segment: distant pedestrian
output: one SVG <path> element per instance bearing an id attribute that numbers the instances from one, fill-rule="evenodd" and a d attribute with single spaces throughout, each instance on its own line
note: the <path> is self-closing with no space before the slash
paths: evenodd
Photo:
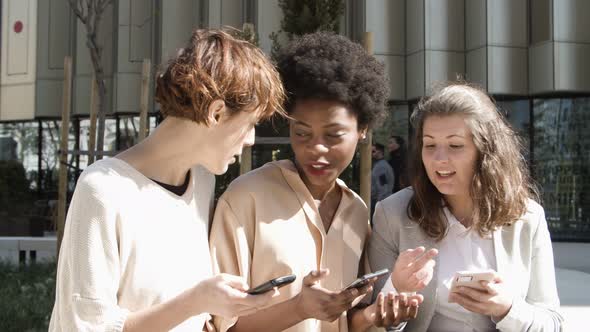
<path id="1" fill-rule="evenodd" d="M 400 136 L 392 135 L 389 140 L 388 149 L 390 157 L 388 161 L 393 170 L 395 178 L 393 188 L 393 193 L 394 193 L 408 186 L 409 184 L 407 177 L 407 172 L 406 163 L 407 165 L 406 152 L 407 150 L 405 140 Z"/>
<path id="2" fill-rule="evenodd" d="M 375 204 L 391 195 L 394 184 L 394 171 L 387 161 L 384 158 L 385 146 L 379 143 L 375 143 L 372 147 L 372 152 L 373 164 L 371 180 L 371 214 L 374 209 Z"/>

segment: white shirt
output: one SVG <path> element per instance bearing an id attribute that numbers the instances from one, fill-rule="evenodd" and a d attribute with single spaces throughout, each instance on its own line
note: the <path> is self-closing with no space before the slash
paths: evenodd
<path id="1" fill-rule="evenodd" d="M 214 185 L 214 176 L 202 168 L 192 168 L 191 180 L 185 193 L 181 197 L 173 194 L 147 178 L 122 160 L 111 158 L 94 163 L 84 171 L 78 182 L 68 212 L 57 270 L 56 299 L 48 331 L 121 331 L 128 313 L 141 310 L 170 299 L 202 280 L 212 275 L 212 270 L 207 237 L 207 230 Z M 177 326 L 173 331 L 201 331 L 208 314 L 203 314 L 191 318 Z"/>
<path id="2" fill-rule="evenodd" d="M 449 222 L 449 228 L 447 234 L 440 244 L 437 265 L 437 293 L 435 313 L 428 330 L 434 332 L 479 332 L 496 331 L 496 326 L 490 317 L 468 311 L 456 303 L 449 303 L 448 299 L 451 283 L 456 271 L 470 270 L 474 271 L 487 270 L 496 270 L 496 261 L 492 236 L 484 238 L 480 237 L 476 230 L 467 230 L 446 207 L 444 212 Z M 386 293 L 390 291 L 396 292 L 390 277 L 381 291 Z"/>

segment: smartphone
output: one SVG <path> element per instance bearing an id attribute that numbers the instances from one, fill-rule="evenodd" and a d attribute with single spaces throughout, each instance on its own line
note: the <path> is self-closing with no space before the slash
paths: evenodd
<path id="1" fill-rule="evenodd" d="M 265 293 L 271 290 L 276 287 L 279 288 L 291 283 L 296 279 L 296 275 L 288 275 L 272 279 L 258 286 L 247 291 L 247 293 L 253 295 L 257 295 Z"/>
<path id="2" fill-rule="evenodd" d="M 366 274 L 359 278 L 354 281 L 343 290 L 346 290 L 354 288 L 360 288 L 368 284 L 370 279 L 377 277 L 377 278 L 382 277 L 389 274 L 389 270 L 387 269 L 383 269 L 372 273 Z"/>
<path id="3" fill-rule="evenodd" d="M 464 286 L 483 290 L 484 288 L 479 282 L 484 281 L 492 282 L 496 274 L 495 270 L 485 270 L 483 271 L 460 271 L 456 272 L 451 284 L 450 292 L 454 291 L 456 287 L 460 286 Z"/>

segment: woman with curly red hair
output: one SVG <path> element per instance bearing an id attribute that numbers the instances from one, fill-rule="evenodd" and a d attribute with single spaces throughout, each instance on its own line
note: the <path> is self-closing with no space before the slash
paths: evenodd
<path id="1" fill-rule="evenodd" d="M 282 111 L 284 93 L 278 72 L 259 49 L 247 42 L 236 39 L 224 32 L 215 30 L 194 31 L 188 44 L 157 79 L 156 100 L 160 105 L 164 120 L 147 139 L 114 157 L 94 163 L 84 171 L 79 180 L 70 205 L 58 264 L 56 298 L 49 331 L 162 331 L 166 330 L 203 331 L 210 314 L 231 317 L 252 313 L 267 303 L 274 294 L 249 295 L 245 292 L 248 286 L 242 278 L 226 274 L 213 277 L 207 237 L 214 190 L 214 174 L 222 174 L 241 152 L 243 147 L 254 144 L 254 126 L 260 120 Z"/>

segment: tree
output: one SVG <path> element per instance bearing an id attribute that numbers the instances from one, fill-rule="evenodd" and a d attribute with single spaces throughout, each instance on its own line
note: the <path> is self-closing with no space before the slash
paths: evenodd
<path id="1" fill-rule="evenodd" d="M 98 160 L 102 158 L 102 154 L 104 142 L 105 123 L 106 85 L 104 78 L 104 70 L 102 62 L 102 47 L 98 42 L 98 34 L 100 21 L 105 10 L 112 2 L 112 0 L 68 0 L 73 11 L 85 27 L 87 39 L 86 44 L 89 50 L 94 72 L 94 77 L 98 92 L 98 113 L 97 111 L 98 122 L 96 148 L 97 155 L 96 158 Z"/>
<path id="2" fill-rule="evenodd" d="M 289 41 L 298 36 L 319 31 L 331 31 L 335 33 L 339 32 L 340 18 L 346 8 L 343 0 L 279 0 L 279 6 L 283 12 L 283 18 L 281 21 L 281 30 L 271 33 L 270 38 L 272 42 L 271 56 L 275 59 L 280 51 L 281 46 L 279 35 L 284 33 Z"/>

